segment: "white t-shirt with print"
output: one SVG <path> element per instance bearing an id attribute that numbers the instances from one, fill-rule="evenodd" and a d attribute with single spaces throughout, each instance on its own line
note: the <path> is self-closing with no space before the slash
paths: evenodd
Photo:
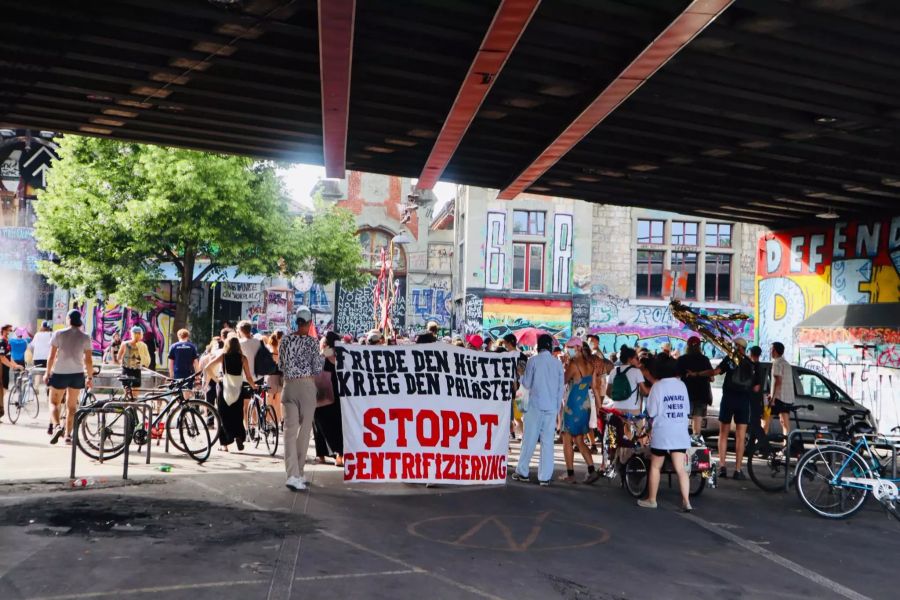
<path id="1" fill-rule="evenodd" d="M 772 379 L 770 385 L 770 393 L 773 398 L 777 399 L 786 404 L 793 404 L 795 400 L 795 394 L 792 367 L 782 356 L 773 360 L 772 364 L 771 373 Z M 782 377 L 781 389 L 779 394 L 775 395 L 775 375 Z"/>
<path id="2" fill-rule="evenodd" d="M 628 370 L 625 374 L 629 382 L 629 389 L 633 390 L 632 395 L 626 400 L 613 402 L 613 406 L 619 410 L 632 411 L 638 411 L 640 408 L 639 391 L 640 393 L 639 384 L 644 382 L 645 380 L 640 368 L 627 365 L 617 365 L 610 373 L 608 377 L 607 393 L 612 394 L 615 377 L 619 370 L 623 371 Z"/>
<path id="3" fill-rule="evenodd" d="M 690 405 L 686 385 L 677 377 L 658 380 L 652 387 L 647 400 L 647 413 L 652 419 L 651 440 L 650 444 L 651 448 L 663 450 L 685 450 L 692 446 L 688 430 L 690 419 Z"/>

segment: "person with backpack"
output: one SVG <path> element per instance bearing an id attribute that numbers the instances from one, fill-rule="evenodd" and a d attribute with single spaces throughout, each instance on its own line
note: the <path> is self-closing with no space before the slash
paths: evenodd
<path id="1" fill-rule="evenodd" d="M 756 373 L 753 363 L 746 354 L 748 343 L 743 337 L 737 337 L 732 341 L 737 361 L 725 357 L 715 369 L 687 373 L 689 377 L 710 377 L 725 373 L 723 392 L 719 413 L 719 426 L 718 449 L 720 469 L 718 477 L 727 478 L 726 460 L 728 439 L 733 420 L 735 425 L 735 467 L 732 479 L 739 480 L 746 479 L 742 471 L 742 464 L 744 453 L 747 429 L 750 421 L 752 391 L 756 381 Z"/>
<path id="2" fill-rule="evenodd" d="M 644 376 L 641 371 L 641 364 L 635 349 L 623 346 L 620 353 L 621 364 L 614 367 L 608 376 L 607 395 L 613 400 L 615 408 L 622 411 L 635 414 L 641 411 L 640 397 L 649 395 L 650 387 L 646 384 Z"/>

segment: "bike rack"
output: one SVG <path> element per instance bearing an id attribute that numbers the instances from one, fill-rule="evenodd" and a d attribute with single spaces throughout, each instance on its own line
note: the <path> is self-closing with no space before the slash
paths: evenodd
<path id="1" fill-rule="evenodd" d="M 790 488 L 790 483 L 798 473 L 790 471 L 790 464 L 794 438 L 799 438 L 802 444 L 804 435 L 813 435 L 814 441 L 822 438 L 827 437 L 833 442 L 836 441 L 835 433 L 830 431 L 821 431 L 814 429 L 794 429 L 789 432 L 785 444 L 785 460 L 784 491 L 788 492 Z M 795 463 L 794 471 L 798 468 Z M 799 465 L 799 456 L 796 462 Z"/>
<path id="2" fill-rule="evenodd" d="M 106 415 L 120 409 L 132 408 L 141 412 L 144 422 L 152 423 L 153 415 L 153 408 L 149 403 L 137 402 L 108 402 L 100 406 L 89 406 L 76 410 L 73 432 L 70 479 L 75 479 L 76 460 L 80 422 L 90 414 L 99 414 L 101 419 L 100 434 L 99 462 L 103 463 L 106 422 Z M 130 447 L 134 431 L 132 419 L 126 418 L 125 444 L 124 451 L 123 480 L 128 480 L 128 474 Z M 146 456 L 146 464 L 150 464 L 151 458 L 151 441 L 148 436 Z"/>

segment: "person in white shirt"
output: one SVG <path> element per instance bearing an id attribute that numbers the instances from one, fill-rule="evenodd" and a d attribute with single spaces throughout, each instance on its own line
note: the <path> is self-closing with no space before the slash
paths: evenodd
<path id="1" fill-rule="evenodd" d="M 647 396 L 651 389 L 645 382 L 645 378 L 641 371 L 641 364 L 636 351 L 632 348 L 623 346 L 620 352 L 621 364 L 613 368 L 608 377 L 606 393 L 614 402 L 614 407 L 621 411 L 637 414 L 640 410 L 640 395 Z M 627 378 L 629 385 L 630 395 L 623 399 L 615 397 L 615 380 L 618 373 L 623 373 Z"/>
<path id="2" fill-rule="evenodd" d="M 29 344 L 29 348 L 32 353 L 34 367 L 42 368 L 46 367 L 47 361 L 49 357 L 51 345 L 52 331 L 51 325 L 48 321 L 44 321 L 41 325 L 41 327 Z"/>
<path id="3" fill-rule="evenodd" d="M 677 361 L 666 355 L 658 355 L 653 364 L 653 375 L 656 380 L 647 399 L 647 412 L 652 421 L 650 436 L 651 462 L 649 474 L 648 497 L 638 501 L 638 506 L 646 508 L 656 508 L 661 469 L 666 457 L 670 456 L 673 468 L 677 475 L 682 499 L 682 510 L 689 513 L 692 509 L 689 498 L 689 476 L 685 464 L 686 451 L 691 445 L 689 430 L 690 420 L 690 407 L 689 396 L 685 385 L 678 375 Z"/>
<path id="4" fill-rule="evenodd" d="M 795 392 L 792 365 L 784 358 L 785 346 L 780 342 L 774 342 L 771 346 L 771 353 L 772 359 L 770 393 L 767 401 L 771 409 L 771 415 L 778 415 L 782 426 L 783 433 L 786 439 L 790 431 L 790 410 L 793 406 L 795 399 Z M 764 431 L 768 431 L 768 419 L 764 426 Z"/>
<path id="5" fill-rule="evenodd" d="M 248 410 L 252 394 L 249 388 L 249 384 L 256 381 L 258 378 L 255 371 L 255 362 L 256 356 L 262 344 L 260 340 L 253 336 L 251 321 L 243 320 L 238 323 L 237 328 L 241 349 L 244 355 L 247 359 L 251 376 L 251 380 L 247 381 L 242 394 L 243 400 L 244 424 L 247 429 L 250 427 Z"/>

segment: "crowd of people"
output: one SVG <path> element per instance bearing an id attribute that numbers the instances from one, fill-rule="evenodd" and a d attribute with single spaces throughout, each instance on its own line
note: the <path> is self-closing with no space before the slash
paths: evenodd
<path id="1" fill-rule="evenodd" d="M 762 350 L 739 337 L 734 340 L 734 355 L 713 366 L 702 350 L 702 339 L 691 336 L 682 355 L 665 343 L 658 352 L 625 345 L 607 356 L 600 348 L 598 336 L 572 337 L 561 347 L 549 333 L 538 337 L 534 348 L 523 347 L 513 333 L 487 341 L 482 335 L 440 336 L 439 324 L 431 321 L 415 339 L 386 337 L 376 329 L 358 337 L 329 331 L 319 338 L 310 335 L 313 314 L 303 305 L 295 311 L 294 331 L 260 335 L 249 321 L 225 325 L 201 353 L 183 328 L 168 350 L 168 376 L 174 380 L 194 378 L 209 403 L 215 405 L 221 418 L 218 440 L 220 451 L 243 450 L 251 423 L 248 407 L 254 391 L 265 384 L 269 403 L 284 434 L 287 486 L 295 491 L 307 488 L 303 467 L 311 435 L 315 442 L 316 463 L 343 466 L 343 439 L 340 396 L 338 392 L 335 349 L 338 342 L 377 345 L 443 342 L 481 352 L 521 352 L 510 426 L 510 439 L 522 438 L 520 457 L 512 479 L 529 481 L 529 464 L 539 441 L 541 445 L 537 481 L 544 487 L 553 479 L 553 445 L 562 443 L 566 470 L 559 481 L 574 484 L 576 450 L 588 469 L 583 483 L 595 483 L 613 458 L 598 449 L 605 420 L 598 417 L 612 406 L 619 415 L 647 415 L 652 421 L 648 442 L 652 454 L 648 497 L 639 501 L 642 507 L 654 507 L 661 466 L 668 455 L 680 482 L 684 509 L 691 510 L 683 455 L 691 445 L 703 445 L 701 425 L 712 402 L 711 378 L 724 374 L 718 441 L 720 477 L 727 477 L 727 443 L 733 422 L 735 429 L 735 464 L 731 477 L 740 480 L 747 427 L 768 428 L 768 419 L 777 414 L 787 434 L 794 390 L 782 343 L 773 343 L 770 393 L 764 398 L 763 371 L 758 368 Z M 0 336 L 0 365 L 3 377 L 0 400 L 9 384 L 10 371 L 24 369 L 26 350 L 31 350 L 34 366 L 43 368 L 51 410 L 48 431 L 54 444 L 62 437 L 71 444 L 72 424 L 59 418 L 63 402 L 73 415 L 80 391 L 93 383 L 93 349 L 91 338 L 84 332 L 81 313 L 74 309 L 67 315 L 67 327 L 54 332 L 46 321 L 31 340 L 26 331 L 5 325 Z M 156 351 L 149 348 L 142 329 L 135 325 L 124 339 L 116 333 L 102 361 L 120 367 L 122 379 L 134 388 L 141 388 L 143 371 L 154 367 Z M 623 440 L 624 421 L 613 417 L 617 440 Z M 594 457 L 601 454 L 599 469 Z"/>

